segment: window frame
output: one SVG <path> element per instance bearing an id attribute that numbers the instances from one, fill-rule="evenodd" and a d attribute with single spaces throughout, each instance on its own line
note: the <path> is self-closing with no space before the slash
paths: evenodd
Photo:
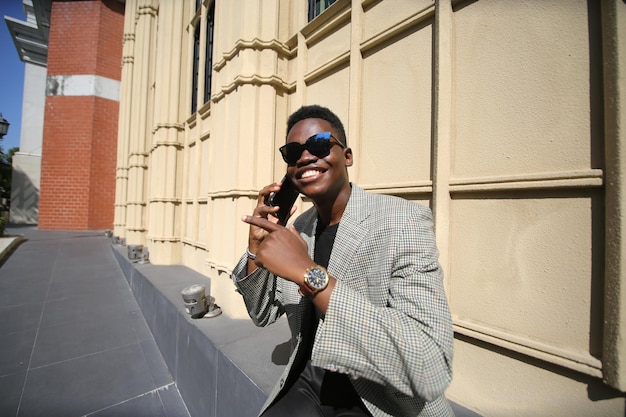
<path id="1" fill-rule="evenodd" d="M 308 0 L 308 22 L 311 22 L 313 20 L 338 0 Z"/>

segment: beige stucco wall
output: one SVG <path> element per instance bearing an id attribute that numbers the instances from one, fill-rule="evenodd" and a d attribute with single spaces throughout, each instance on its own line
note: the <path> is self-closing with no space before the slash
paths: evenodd
<path id="1" fill-rule="evenodd" d="M 247 227 L 238 218 L 252 211 L 259 188 L 282 177 L 285 167 L 276 149 L 284 142 L 286 117 L 301 105 L 317 103 L 331 107 L 344 121 L 356 161 L 350 172 L 352 180 L 372 191 L 397 195 L 432 207 L 456 333 L 454 380 L 447 394 L 454 400 L 486 416 L 589 415 L 624 416 L 624 394 L 602 382 L 626 391 L 623 234 L 624 50 L 626 7 L 622 0 L 590 1 L 481 0 L 460 2 L 413 0 L 340 0 L 307 25 L 306 2 L 238 0 L 216 2 L 211 101 L 204 104 L 200 92 L 198 112 L 190 114 L 193 24 L 204 25 L 208 2 L 197 12 L 193 1 L 127 0 L 119 140 L 115 235 L 149 246 L 151 261 L 156 264 L 182 263 L 213 278 L 211 292 L 228 316 L 247 318 L 241 299 L 229 281 L 229 272 L 247 244 Z M 199 92 L 205 88 L 201 69 Z M 199 50 L 206 50 L 204 35 Z"/>

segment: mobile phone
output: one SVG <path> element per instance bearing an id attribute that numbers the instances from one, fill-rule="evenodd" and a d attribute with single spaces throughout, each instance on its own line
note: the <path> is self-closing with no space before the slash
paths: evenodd
<path id="1" fill-rule="evenodd" d="M 298 191 L 286 175 L 285 175 L 281 181 L 281 187 L 279 191 L 271 194 L 269 198 L 269 205 L 274 207 L 279 206 L 279 211 L 274 215 L 278 218 L 280 225 L 285 225 L 290 216 L 291 210 L 295 202 L 299 195 Z"/>

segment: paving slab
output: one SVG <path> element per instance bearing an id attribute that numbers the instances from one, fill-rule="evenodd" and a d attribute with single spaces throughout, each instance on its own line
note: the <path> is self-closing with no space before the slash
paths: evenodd
<path id="1" fill-rule="evenodd" d="M 189 412 L 167 367 L 138 305 L 110 248 L 111 242 L 101 231 L 41 231 L 34 227 L 8 228 L 4 237 L 0 237 L 0 373 L 0 416 L 34 417 L 111 416 L 139 416 L 190 417 Z"/>

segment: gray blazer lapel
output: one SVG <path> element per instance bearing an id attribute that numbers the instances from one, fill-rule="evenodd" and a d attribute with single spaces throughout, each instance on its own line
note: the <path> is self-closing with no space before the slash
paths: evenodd
<path id="1" fill-rule="evenodd" d="M 368 231 L 368 227 L 364 222 L 370 214 L 367 195 L 364 190 L 352 183 L 352 190 L 350 198 L 341 220 L 332 251 L 328 269 L 330 274 L 337 279 L 346 279 L 345 272 L 355 255 L 364 239 Z"/>

